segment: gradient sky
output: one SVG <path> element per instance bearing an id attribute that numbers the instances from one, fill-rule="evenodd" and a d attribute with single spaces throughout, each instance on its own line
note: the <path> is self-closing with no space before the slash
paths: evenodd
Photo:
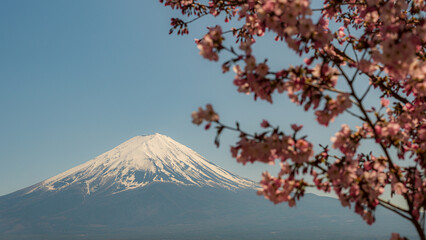
<path id="1" fill-rule="evenodd" d="M 264 102 L 253 102 L 253 97 L 238 93 L 232 84 L 233 74 L 221 74 L 220 63 L 213 63 L 201 58 L 193 40 L 202 36 L 206 31 L 205 25 L 215 25 L 215 19 L 202 20 L 191 25 L 189 36 L 169 35 L 170 17 L 180 14 L 164 7 L 158 1 L 116 0 L 89 1 L 78 0 L 68 1 L 60 0 L 38 1 L 0 1 L 0 196 L 39 182 L 87 161 L 137 135 L 162 133 L 191 148 L 216 164 L 242 176 L 258 181 L 265 168 L 276 172 L 274 167 L 259 164 L 247 166 L 239 165 L 230 155 L 228 146 L 236 140 L 236 133 L 225 132 L 222 137 L 222 146 L 218 149 L 213 145 L 214 131 L 207 132 L 191 123 L 190 113 L 200 106 L 211 102 L 219 113 L 223 122 L 232 124 L 238 119 L 244 129 L 259 130 L 259 123 L 265 118 L 288 129 L 291 123 L 305 123 L 304 134 L 309 133 L 310 140 L 328 143 L 332 132 L 349 119 L 341 116 L 329 129 L 315 124 L 313 114 L 306 112 L 290 103 L 285 96 L 276 96 L 274 105 Z M 302 62 L 281 43 L 277 43 L 267 36 L 255 50 L 261 56 L 268 56 L 273 67 L 283 67 Z"/>

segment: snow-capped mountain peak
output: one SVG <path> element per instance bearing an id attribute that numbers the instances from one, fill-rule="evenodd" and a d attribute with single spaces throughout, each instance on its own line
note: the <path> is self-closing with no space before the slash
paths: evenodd
<path id="1" fill-rule="evenodd" d="M 225 188 L 230 189 L 255 188 L 255 183 L 231 173 L 211 163 L 201 156 L 189 148 L 179 143 L 167 136 L 156 133 L 152 135 L 138 136 L 132 138 L 109 151 L 87 162 L 44 181 L 30 189 L 28 193 L 38 190 L 51 191 L 58 191 L 72 187 L 81 187 L 86 194 L 91 194 L 95 192 L 106 192 L 117 193 L 128 190 L 142 187 L 155 182 L 162 182 L 186 185 L 205 186 Z"/>

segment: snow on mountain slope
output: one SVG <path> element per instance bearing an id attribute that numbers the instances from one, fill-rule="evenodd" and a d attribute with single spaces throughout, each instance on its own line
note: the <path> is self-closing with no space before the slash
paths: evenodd
<path id="1" fill-rule="evenodd" d="M 91 194 L 98 191 L 101 192 L 107 191 L 113 193 L 117 193 L 128 190 L 143 187 L 154 182 L 166 182 L 185 185 L 218 187 L 233 190 L 238 189 L 253 188 L 257 185 L 251 181 L 238 176 L 227 171 L 211 163 L 201 156 L 189 148 L 175 141 L 171 138 L 157 133 L 157 134 L 145 136 L 137 136 L 125 142 L 113 149 L 87 162 L 44 181 L 30 189 L 27 193 L 29 193 L 40 190 L 49 191 L 58 191 L 72 187 L 81 187 L 86 194 Z"/>

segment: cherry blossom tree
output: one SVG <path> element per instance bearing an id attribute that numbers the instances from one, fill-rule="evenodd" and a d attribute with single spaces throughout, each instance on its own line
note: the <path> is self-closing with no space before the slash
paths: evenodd
<path id="1" fill-rule="evenodd" d="M 299 136 L 303 125 L 292 124 L 284 131 L 265 120 L 260 123 L 263 130 L 257 133 L 250 133 L 240 128 L 238 122 L 235 126 L 223 124 L 210 104 L 192 113 L 193 123 L 199 125 L 205 123 L 205 130 L 213 125 L 217 132 L 215 143 L 219 146 L 219 136 L 225 129 L 239 133 L 239 140 L 230 150 L 234 159 L 243 164 L 256 162 L 271 163 L 280 162 L 280 171 L 276 177 L 264 172 L 260 183 L 262 188 L 258 193 L 275 203 L 287 202 L 289 206 L 294 206 L 309 186 L 325 192 L 334 192 L 344 207 L 352 208 L 369 224 L 374 224 L 376 207 L 382 206 L 412 223 L 421 239 L 425 240 L 424 225 L 425 219 L 426 193 L 426 105 L 425 58 L 426 27 L 424 15 L 426 7 L 423 0 L 324 0 L 321 8 L 313 8 L 310 0 L 159 0 L 165 5 L 182 12 L 182 18 L 171 18 L 171 33 L 188 34 L 188 24 L 209 15 L 225 21 L 222 25 L 211 26 L 202 38 L 195 41 L 202 57 L 212 61 L 219 61 L 221 55 L 227 56 L 222 65 L 222 71 L 227 72 L 232 68 L 235 73 L 233 83 L 241 93 L 252 94 L 253 98 L 273 103 L 273 94 L 286 94 L 293 103 L 302 106 L 304 110 L 313 112 L 319 125 L 328 126 L 339 115 L 348 114 L 362 124 L 356 126 L 342 125 L 340 130 L 331 137 L 332 147 L 328 147 L 328 139 L 323 143 L 311 143 L 308 136 Z M 285 44 L 304 59 L 304 64 L 273 70 L 266 59 L 258 60 L 251 50 L 265 33 L 274 35 L 278 44 Z M 386 186 L 390 188 L 391 195 L 398 195 L 406 200 L 406 206 L 400 206 L 383 198 Z M 368 140 L 380 149 L 381 154 L 366 153 L 359 150 L 360 144 Z M 375 104 L 365 100 L 377 91 Z M 391 239 L 405 239 L 397 233 L 392 233 Z M 227 30 L 223 27 L 231 25 Z"/>

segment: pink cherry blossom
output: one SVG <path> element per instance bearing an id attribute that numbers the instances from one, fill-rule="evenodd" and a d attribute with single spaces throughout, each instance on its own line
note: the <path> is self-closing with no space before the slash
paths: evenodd
<path id="1" fill-rule="evenodd" d="M 270 125 L 268 121 L 267 120 L 263 120 L 261 124 L 261 127 L 266 128 L 268 128 Z"/>
<path id="2" fill-rule="evenodd" d="M 392 233 L 390 240 L 405 240 L 397 233 Z"/>
<path id="3" fill-rule="evenodd" d="M 186 19 L 173 18 L 171 31 L 176 30 L 179 35 L 188 34 L 188 25 L 194 21 L 208 15 L 225 20 L 225 24 L 208 28 L 207 34 L 196 42 L 201 55 L 208 60 L 217 61 L 223 57 L 229 58 L 222 63 L 222 72 L 227 72 L 232 68 L 235 74 L 233 82 L 238 92 L 253 96 L 255 100 L 273 102 L 275 95 L 286 94 L 289 100 L 314 116 L 321 127 L 335 128 L 334 122 L 337 118 L 346 122 L 331 139 L 331 150 L 326 140 L 321 143 L 313 143 L 308 135 L 301 135 L 301 125 L 294 124 L 289 127 L 274 126 L 265 120 L 260 124 L 262 132 L 248 133 L 238 125 L 229 126 L 219 122 L 219 117 L 210 104 L 192 113 L 193 123 L 199 125 L 205 122 L 205 129 L 210 129 L 214 124 L 217 134 L 215 142 L 218 146 L 219 135 L 225 130 L 238 132 L 239 139 L 230 149 L 232 156 L 242 164 L 260 162 L 268 164 L 279 162 L 280 171 L 276 177 L 268 173 L 262 175 L 260 194 L 274 203 L 286 202 L 291 206 L 296 205 L 308 186 L 326 192 L 335 192 L 343 207 L 350 207 L 369 224 L 373 224 L 376 209 L 379 205 L 409 218 L 421 239 L 426 240 L 420 219 L 426 207 L 426 99 L 426 65 L 425 60 L 426 24 L 424 20 L 425 2 L 421 0 L 410 1 L 406 0 L 396 1 L 374 0 L 358 1 L 353 0 L 325 1 L 321 8 L 311 9 L 312 1 L 304 0 L 215 1 L 205 2 L 197 0 L 159 0 L 164 4 L 180 11 Z M 267 58 L 257 47 L 263 43 L 260 38 L 272 34 L 278 47 L 287 46 L 304 60 L 304 64 L 286 67 Z M 390 187 L 393 192 L 406 200 L 408 208 L 393 206 L 383 200 L 385 187 Z M 392 240 L 403 239 L 398 233 L 392 233 Z M 375 149 L 376 155 L 364 149 Z"/>
<path id="4" fill-rule="evenodd" d="M 212 122 L 216 122 L 219 120 L 219 116 L 217 114 L 213 109 L 212 105 L 211 104 L 207 104 L 205 110 L 200 107 L 198 110 L 199 111 L 195 111 L 191 114 L 193 121 L 191 121 L 195 124 L 200 125 L 203 121 Z"/>
<path id="5" fill-rule="evenodd" d="M 387 107 L 389 104 L 389 100 L 384 98 L 381 98 L 381 104 L 383 107 Z"/>

